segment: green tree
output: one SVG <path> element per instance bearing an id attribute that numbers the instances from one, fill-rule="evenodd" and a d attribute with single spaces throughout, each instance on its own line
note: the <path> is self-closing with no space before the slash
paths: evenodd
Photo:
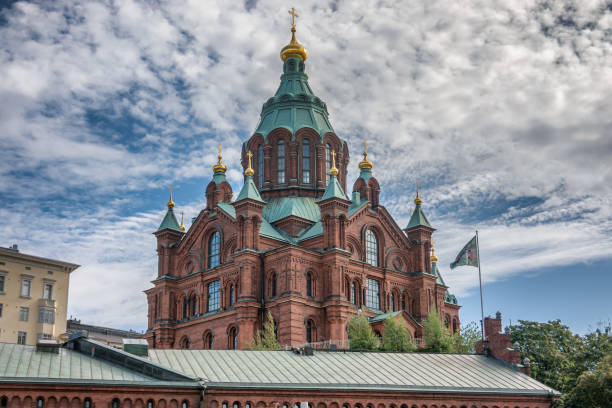
<path id="1" fill-rule="evenodd" d="M 575 387 L 561 398 L 560 405 L 565 408 L 580 408 L 584 407 L 599 408 L 603 408 L 612 407 L 612 354 L 607 354 L 602 360 L 596 368 L 592 372 L 586 371 L 579 376 Z"/>
<path id="2" fill-rule="evenodd" d="M 264 324 L 263 333 L 258 329 L 255 335 L 248 348 L 252 350 L 277 350 L 282 349 L 276 337 L 275 330 L 274 321 L 272 315 L 268 310 L 266 322 Z"/>
<path id="3" fill-rule="evenodd" d="M 460 330 L 451 335 L 453 352 L 464 354 L 471 354 L 475 353 L 475 347 L 477 342 L 481 340 L 482 335 L 481 330 L 477 323 L 472 321 L 472 322 L 462 326 Z"/>
<path id="4" fill-rule="evenodd" d="M 436 309 L 432 308 L 428 315 L 426 323 L 424 325 L 424 337 L 426 346 L 424 350 L 425 351 L 444 353 L 453 352 L 453 343 L 451 337 L 441 321 L 440 320 L 439 315 Z"/>
<path id="5" fill-rule="evenodd" d="M 414 346 L 411 340 L 411 337 L 406 327 L 402 324 L 397 322 L 393 317 L 386 318 L 384 332 L 382 338 L 382 349 L 388 351 L 394 351 L 405 352 L 414 350 Z"/>
<path id="6" fill-rule="evenodd" d="M 377 337 L 372 330 L 366 315 L 360 313 L 352 318 L 349 322 L 348 327 L 348 332 L 349 346 L 351 349 L 372 350 L 377 349 L 379 341 Z"/>

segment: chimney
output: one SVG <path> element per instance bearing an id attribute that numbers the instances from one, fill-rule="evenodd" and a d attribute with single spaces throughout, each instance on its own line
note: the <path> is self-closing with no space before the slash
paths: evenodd
<path id="1" fill-rule="evenodd" d="M 56 340 L 52 339 L 39 339 L 37 342 L 36 347 L 36 351 L 38 352 L 42 352 L 53 353 L 58 354 L 60 345 L 59 344 Z"/>

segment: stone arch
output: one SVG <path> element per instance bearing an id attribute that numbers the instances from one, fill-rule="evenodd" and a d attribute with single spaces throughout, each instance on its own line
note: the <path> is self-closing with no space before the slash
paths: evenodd
<path id="1" fill-rule="evenodd" d="M 169 408 L 178 408 L 178 401 L 175 399 L 171 399 L 169 404 Z"/>
<path id="2" fill-rule="evenodd" d="M 362 245 L 359 239 L 356 237 L 352 235 L 348 235 L 346 238 L 347 246 L 352 253 L 352 257 L 356 259 L 362 260 L 366 257 L 363 251 Z"/>
<path id="3" fill-rule="evenodd" d="M 68 408 L 70 404 L 68 399 L 67 397 L 63 397 L 61 398 L 60 398 L 58 406 L 60 407 L 58 408 Z"/>
<path id="4" fill-rule="evenodd" d="M 159 399 L 157 403 L 157 408 L 166 408 L 167 406 L 166 400 L 162 398 L 163 399 Z"/>
<path id="5" fill-rule="evenodd" d="M 21 401 L 19 397 L 17 396 L 13 396 L 10 401 L 9 406 L 9 408 L 20 408 L 21 406 Z"/>
<path id="6" fill-rule="evenodd" d="M 206 329 L 202 335 L 203 349 L 212 349 L 213 347 L 212 348 L 214 341 L 214 330 L 212 329 Z"/>
<path id="7" fill-rule="evenodd" d="M 121 404 L 121 408 L 132 408 L 132 400 L 129 398 L 125 398 Z"/>
<path id="8" fill-rule="evenodd" d="M 72 408 L 80 408 L 82 407 L 82 403 L 80 398 L 78 397 L 73 397 L 71 401 L 70 406 Z"/>
<path id="9" fill-rule="evenodd" d="M 237 237 L 234 235 L 225 242 L 223 244 L 221 250 L 220 262 L 225 263 L 229 261 L 231 257 L 232 254 L 236 251 L 237 245 Z"/>
<path id="10" fill-rule="evenodd" d="M 45 407 L 48 408 L 57 408 L 57 401 L 56 397 L 52 396 L 47 399 Z"/>
<path id="11" fill-rule="evenodd" d="M 257 408 L 266 408 L 266 405 L 264 401 L 258 401 L 256 405 Z"/>
<path id="12" fill-rule="evenodd" d="M 227 328 L 226 332 L 227 334 L 227 349 L 238 349 L 239 347 L 238 341 L 239 327 L 237 323 L 231 323 Z"/>
<path id="13" fill-rule="evenodd" d="M 178 343 L 178 348 L 183 349 L 189 349 L 191 346 L 191 340 L 189 336 L 190 335 L 184 334 L 180 339 Z"/>
<path id="14" fill-rule="evenodd" d="M 33 400 L 31 396 L 27 396 L 23 399 L 22 404 L 22 408 L 34 408 L 33 404 L 34 404 Z"/>
<path id="15" fill-rule="evenodd" d="M 385 261 L 384 256 L 385 241 L 385 237 L 384 232 L 380 226 L 375 223 L 370 222 L 363 225 L 360 232 L 361 240 L 361 245 L 363 252 L 364 257 L 360 259 L 365 262 L 366 260 L 366 231 L 371 230 L 375 233 L 377 240 L 377 261 L 378 267 L 384 267 Z"/>
<path id="16" fill-rule="evenodd" d="M 139 398 L 135 400 L 133 406 L 135 408 L 144 408 L 144 403 L 142 399 Z"/>

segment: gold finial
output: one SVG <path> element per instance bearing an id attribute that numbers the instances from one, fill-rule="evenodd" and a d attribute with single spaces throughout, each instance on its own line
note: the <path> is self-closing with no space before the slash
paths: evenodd
<path id="1" fill-rule="evenodd" d="M 421 205 L 422 203 L 422 201 L 419 195 L 419 185 L 420 184 L 416 183 L 416 197 L 414 201 L 415 204 L 417 205 Z"/>
<path id="2" fill-rule="evenodd" d="M 248 166 L 244 173 L 247 176 L 252 176 L 254 175 L 254 171 L 252 167 L 252 162 L 251 164 L 253 154 L 250 150 L 247 152 L 248 160 Z"/>
<path id="3" fill-rule="evenodd" d="M 183 212 L 181 212 L 181 222 L 180 227 L 181 231 L 185 232 L 186 228 L 183 221 Z"/>
<path id="4" fill-rule="evenodd" d="M 222 155 L 221 153 L 222 147 L 220 144 L 218 147 L 218 162 L 212 168 L 214 173 L 219 172 L 225 173 L 226 171 L 226 167 L 222 162 Z"/>
<path id="5" fill-rule="evenodd" d="M 291 16 L 292 20 L 292 24 L 291 28 L 292 36 L 290 43 L 284 47 L 281 51 L 280 55 L 282 60 L 284 61 L 288 58 L 295 57 L 299 58 L 304 62 L 307 58 L 307 53 L 303 46 L 297 42 L 295 35 L 296 30 L 295 25 L 295 18 L 300 16 L 296 13 L 294 7 L 288 11 Z"/>
<path id="6" fill-rule="evenodd" d="M 367 141 L 364 141 L 364 150 L 363 154 L 364 158 L 363 159 L 359 164 L 359 168 L 362 169 L 372 169 L 373 165 L 371 161 L 367 158 L 368 153 L 367 152 Z"/>
<path id="7" fill-rule="evenodd" d="M 331 175 L 337 175 L 339 171 L 338 170 L 336 167 L 335 160 L 336 154 L 334 150 L 332 150 L 331 153 L 332 160 L 332 164 L 329 173 Z"/>
<path id="8" fill-rule="evenodd" d="M 173 187 L 171 186 L 169 186 L 170 195 L 169 200 L 167 203 L 167 205 L 168 209 L 172 209 L 175 205 L 175 204 L 173 201 L 173 197 L 172 195 L 173 191 Z"/>
<path id="9" fill-rule="evenodd" d="M 434 246 L 434 242 L 432 238 L 431 241 L 431 254 L 430 258 L 431 262 L 437 262 L 438 260 L 437 256 L 435 254 Z"/>

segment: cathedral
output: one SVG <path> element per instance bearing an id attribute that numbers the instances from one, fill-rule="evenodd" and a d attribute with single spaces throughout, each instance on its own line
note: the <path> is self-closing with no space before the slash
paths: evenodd
<path id="1" fill-rule="evenodd" d="M 236 198 L 226 177 L 220 148 L 217 162 L 212 169 L 212 179 L 205 190 L 206 204 L 188 229 L 176 217 L 171 193 L 165 216 L 157 232 L 158 276 L 146 292 L 148 304 L 148 328 L 145 337 L 153 349 L 246 349 L 271 314 L 280 345 L 347 348 L 347 322 L 356 314 L 365 313 L 377 335 L 382 335 L 386 318 L 393 318 L 405 325 L 417 344 L 422 343 L 424 322 L 431 309 L 436 308 L 449 331 L 459 330 L 459 305 L 444 283 L 436 264 L 432 236 L 435 230 L 427 219 L 417 185 L 414 210 L 408 224 L 402 229 L 380 202 L 380 186 L 364 142 L 363 156 L 358 164 L 360 175 L 352 184 L 351 195 L 347 194 L 347 176 L 350 163 L 348 143 L 336 135 L 329 120 L 327 106 L 311 89 L 305 72 L 306 50 L 296 39 L 293 23 L 291 41 L 281 51 L 283 71 L 278 91 L 263 104 L 259 123 L 253 135 L 242 146 L 243 185 Z"/>

